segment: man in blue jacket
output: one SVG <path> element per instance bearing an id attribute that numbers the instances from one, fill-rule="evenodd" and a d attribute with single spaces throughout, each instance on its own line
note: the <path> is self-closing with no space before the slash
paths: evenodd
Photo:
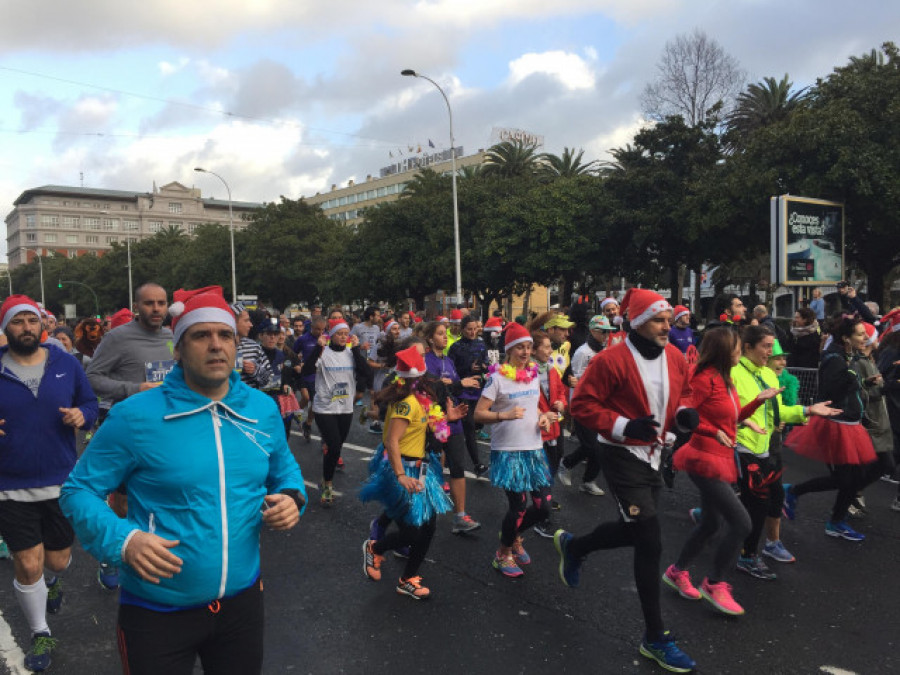
<path id="1" fill-rule="evenodd" d="M 263 523 L 278 531 L 294 527 L 307 500 L 301 472 L 286 443 L 279 410 L 271 398 L 242 383 L 235 369 L 236 321 L 218 286 L 189 292 L 176 291 L 172 307 L 176 365 L 160 387 L 131 396 L 114 407 L 63 488 L 60 503 L 86 549 L 96 557 L 121 565 L 118 640 L 124 671 L 131 673 L 191 674 L 198 655 L 206 673 L 260 673 L 263 653 L 263 607 L 258 534 Z M 127 519 L 120 519 L 104 505 L 104 495 L 124 483 L 130 500 Z"/>
<path id="2" fill-rule="evenodd" d="M 74 533 L 60 510 L 58 499 L 61 486 L 76 463 L 77 455 L 74 429 L 91 427 L 98 414 L 97 400 L 78 361 L 62 349 L 40 343 L 42 329 L 40 309 L 32 299 L 22 295 L 14 295 L 7 298 L 0 309 L 0 327 L 8 339 L 8 346 L 0 348 L 0 531 L 13 553 L 15 576 L 14 584 L 15 594 L 31 629 L 32 640 L 24 665 L 35 672 L 49 668 L 54 642 L 45 615 L 59 611 L 62 602 L 61 575 L 69 565 Z M 44 568 L 51 572 L 45 580 Z"/>

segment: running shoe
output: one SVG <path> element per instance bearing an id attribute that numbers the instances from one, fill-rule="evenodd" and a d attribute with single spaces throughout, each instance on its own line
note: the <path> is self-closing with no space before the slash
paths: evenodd
<path id="1" fill-rule="evenodd" d="M 896 485 L 896 484 L 900 483 L 900 481 L 891 474 L 885 474 L 880 477 L 880 480 L 888 483 Z"/>
<path id="2" fill-rule="evenodd" d="M 571 588 L 575 588 L 579 585 L 580 577 L 580 569 L 583 561 L 572 557 L 568 552 L 568 547 L 574 536 L 564 530 L 560 529 L 554 535 L 554 544 L 560 557 L 558 570 L 560 578 L 564 584 Z"/>
<path id="3" fill-rule="evenodd" d="M 731 585 L 723 581 L 712 585 L 706 577 L 701 584 L 699 592 L 701 596 L 712 604 L 716 609 L 725 614 L 733 616 L 743 615 L 746 611 L 734 599 L 731 592 Z"/>
<path id="4" fill-rule="evenodd" d="M 5 541 L 0 537 L 0 559 L 11 559 L 11 554 L 7 545 Z"/>
<path id="5" fill-rule="evenodd" d="M 97 574 L 97 578 L 99 583 L 104 589 L 112 591 L 118 589 L 119 585 L 119 571 L 117 567 L 104 563 L 100 563 Z"/>
<path id="6" fill-rule="evenodd" d="M 400 578 L 396 590 L 398 594 L 406 595 L 416 600 L 428 599 L 430 596 L 430 590 L 426 587 L 422 586 L 422 581 L 421 577 L 418 576 L 405 579 Z"/>
<path id="7" fill-rule="evenodd" d="M 673 564 L 668 567 L 663 574 L 662 579 L 667 585 L 679 593 L 683 598 L 691 600 L 700 600 L 701 594 L 691 582 L 689 571 L 685 570 L 680 570 Z"/>
<path id="8" fill-rule="evenodd" d="M 304 439 L 307 443 L 311 443 L 311 425 L 308 423 L 302 423 L 302 434 Z"/>
<path id="9" fill-rule="evenodd" d="M 24 664 L 27 669 L 36 672 L 42 672 L 48 669 L 51 664 L 51 655 L 53 650 L 57 645 L 57 641 L 50 636 L 49 632 L 39 632 L 32 636 L 30 647 L 24 658 Z"/>
<path id="10" fill-rule="evenodd" d="M 792 563 L 796 561 L 795 556 L 790 553 L 784 546 L 781 540 L 772 541 L 766 540 L 762 553 L 767 556 L 779 562 L 786 563 Z"/>
<path id="11" fill-rule="evenodd" d="M 865 539 L 866 536 L 854 530 L 843 521 L 835 523 L 830 521 L 826 523 L 825 530 L 826 535 L 837 538 L 842 538 L 849 541 L 859 542 Z"/>
<path id="12" fill-rule="evenodd" d="M 62 583 L 60 578 L 56 577 L 52 583 L 47 585 L 47 593 L 46 608 L 48 613 L 54 614 L 58 613 L 61 607 L 63 599 Z"/>
<path id="13" fill-rule="evenodd" d="M 499 550 L 495 555 L 491 565 L 505 576 L 512 578 L 516 578 L 521 576 L 524 574 L 522 569 L 516 564 L 516 561 L 511 553 L 501 556 Z"/>
<path id="14" fill-rule="evenodd" d="M 662 667 L 670 672 L 683 673 L 690 672 L 696 667 L 696 663 L 683 651 L 676 644 L 674 638 L 670 631 L 666 631 L 660 641 L 649 641 L 645 635 L 639 650 L 642 655 L 655 661 Z"/>
<path id="15" fill-rule="evenodd" d="M 756 578 L 764 580 L 774 580 L 778 577 L 775 572 L 771 571 L 759 555 L 746 556 L 740 555 L 737 564 L 737 569 L 746 573 Z"/>
<path id="16" fill-rule="evenodd" d="M 343 471 L 345 467 L 344 461 L 342 457 L 339 457 L 337 461 L 336 468 L 338 470 L 339 470 Z"/>
<path id="17" fill-rule="evenodd" d="M 891 510 L 896 512 L 900 512 L 900 497 L 896 497 L 891 504 L 890 507 Z"/>
<path id="18" fill-rule="evenodd" d="M 385 535 L 385 528 L 381 524 L 378 516 L 371 521 L 370 526 L 369 535 L 369 539 L 376 541 L 382 539 Z"/>
<path id="19" fill-rule="evenodd" d="M 364 541 L 362 546 L 364 562 L 364 574 L 370 579 L 374 581 L 381 581 L 381 567 L 384 557 L 375 553 L 373 548 L 374 541 L 370 539 Z"/>
<path id="20" fill-rule="evenodd" d="M 454 534 L 462 534 L 474 531 L 480 528 L 481 524 L 465 513 L 459 513 L 454 516 L 451 532 Z"/>
<path id="21" fill-rule="evenodd" d="M 411 547 L 408 545 L 397 548 L 393 550 L 393 554 L 396 558 L 409 559 Z"/>
<path id="22" fill-rule="evenodd" d="M 557 528 L 555 524 L 548 518 L 532 527 L 533 531 L 540 536 L 544 538 L 552 539 Z"/>
<path id="23" fill-rule="evenodd" d="M 698 525 L 700 522 L 702 514 L 702 510 L 700 507 L 696 507 L 689 510 L 689 516 L 694 525 Z"/>
<path id="24" fill-rule="evenodd" d="M 583 492 L 591 495 L 598 496 L 605 496 L 605 491 L 601 488 L 593 481 L 589 481 L 581 484 L 579 489 Z"/>
<path id="25" fill-rule="evenodd" d="M 320 503 L 324 506 L 331 506 L 334 501 L 333 487 L 330 485 L 324 485 L 324 483 L 321 487 Z"/>
<path id="26" fill-rule="evenodd" d="M 482 477 L 488 472 L 489 468 L 486 464 L 476 464 L 474 468 L 475 473 L 478 478 Z"/>
<path id="27" fill-rule="evenodd" d="M 370 424 L 368 428 L 369 433 L 380 435 L 383 433 L 383 427 L 381 423 L 376 421 Z"/>
<path id="28" fill-rule="evenodd" d="M 571 469 L 565 466 L 564 462 L 560 462 L 557 472 L 556 476 L 559 482 L 565 486 L 570 487 L 572 483 Z"/>
<path id="29" fill-rule="evenodd" d="M 794 520 L 796 515 L 798 498 L 792 491 L 792 484 L 784 484 L 785 495 L 782 510 L 783 516 L 789 520 Z"/>
<path id="30" fill-rule="evenodd" d="M 561 509 L 561 504 L 557 501 L 555 500 L 551 500 L 551 510 L 556 511 L 560 511 Z"/>
<path id="31" fill-rule="evenodd" d="M 530 556 L 524 548 L 523 545 L 523 538 L 519 536 L 514 541 L 512 547 L 512 554 L 517 564 L 521 566 L 530 564 L 531 560 Z"/>

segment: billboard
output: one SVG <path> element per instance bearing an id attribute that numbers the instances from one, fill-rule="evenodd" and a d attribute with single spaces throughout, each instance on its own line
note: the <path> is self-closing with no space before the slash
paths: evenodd
<path id="1" fill-rule="evenodd" d="M 770 208 L 771 224 L 771 274 L 773 283 L 798 286 L 823 285 L 840 281 L 844 276 L 844 204 L 825 200 L 787 195 L 771 198 Z"/>

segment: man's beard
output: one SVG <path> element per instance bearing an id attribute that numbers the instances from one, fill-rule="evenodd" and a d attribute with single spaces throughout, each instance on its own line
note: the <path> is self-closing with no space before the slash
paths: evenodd
<path id="1" fill-rule="evenodd" d="M 7 338 L 10 351 L 21 356 L 29 356 L 35 353 L 40 346 L 40 337 L 30 336 L 34 339 L 30 342 L 26 342 L 7 333 Z"/>

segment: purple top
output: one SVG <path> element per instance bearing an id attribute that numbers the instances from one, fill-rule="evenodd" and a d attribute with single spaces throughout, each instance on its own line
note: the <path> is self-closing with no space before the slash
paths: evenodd
<path id="1" fill-rule="evenodd" d="M 432 350 L 425 354 L 424 358 L 427 372 L 438 379 L 447 378 L 456 383 L 460 380 L 452 360 L 446 356 L 437 356 Z M 463 432 L 461 419 L 448 424 L 452 434 L 458 434 Z M 444 402 L 440 402 L 442 406 Z"/>

